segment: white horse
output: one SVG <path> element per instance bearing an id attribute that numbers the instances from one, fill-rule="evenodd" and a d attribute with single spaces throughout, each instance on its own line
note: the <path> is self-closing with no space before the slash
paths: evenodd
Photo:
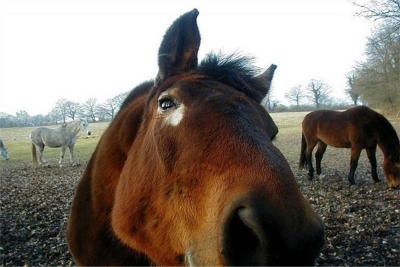
<path id="1" fill-rule="evenodd" d="M 81 129 L 85 131 L 89 136 L 91 133 L 90 127 L 86 119 L 82 119 L 63 124 L 61 127 L 54 129 L 50 129 L 45 127 L 41 127 L 34 130 L 29 136 L 32 143 L 31 147 L 32 149 L 32 158 L 34 165 L 38 165 L 38 157 L 41 166 L 48 167 L 49 165 L 43 156 L 43 152 L 45 145 L 52 148 L 61 147 L 61 150 L 59 162 L 60 167 L 63 167 L 62 162 L 63 161 L 65 152 L 68 146 L 70 153 L 70 160 L 72 165 L 74 166 L 78 165 L 74 161 L 74 146 L 77 139 L 77 134 Z"/>
<path id="2" fill-rule="evenodd" d="M 9 156 L 8 151 L 4 144 L 3 140 L 0 137 L 0 148 L 1 158 L 2 156 L 5 160 L 9 160 Z"/>

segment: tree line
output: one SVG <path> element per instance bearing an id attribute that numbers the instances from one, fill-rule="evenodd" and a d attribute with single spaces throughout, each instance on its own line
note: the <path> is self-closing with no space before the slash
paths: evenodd
<path id="1" fill-rule="evenodd" d="M 77 103 L 63 98 L 58 100 L 50 112 L 46 115 L 38 114 L 40 115 L 30 116 L 27 111 L 22 110 L 13 115 L 2 112 L 0 112 L 0 128 L 11 127 L 20 127 L 54 125 L 63 123 L 80 118 L 86 118 L 92 122 L 99 122 L 110 121 L 114 118 L 123 102 L 129 93 L 129 91 L 106 100 L 105 103 L 100 104 L 96 98 L 90 98 L 83 103 Z M 310 89 L 313 95 L 314 101 L 307 105 L 302 105 L 302 110 L 310 110 L 321 107 L 334 109 L 337 108 L 344 108 L 348 107 L 348 103 L 342 103 L 335 101 L 331 94 L 330 88 L 327 84 L 320 80 L 312 80 L 310 83 Z M 291 90 L 285 96 L 290 100 L 297 100 L 297 107 L 288 107 L 281 104 L 269 94 L 263 103 L 264 107 L 270 111 L 284 111 L 299 110 L 299 100 L 301 96 L 300 86 Z"/>
<path id="2" fill-rule="evenodd" d="M 341 105 L 342 107 L 346 103 L 336 103 L 332 96 L 331 87 L 326 83 L 322 80 L 316 79 L 311 79 L 308 85 L 304 87 L 300 85 L 293 87 L 284 95 L 289 101 L 293 103 L 296 109 L 299 110 L 301 106 L 304 108 L 304 106 L 310 109 L 314 108 L 319 109 L 323 107 L 329 107 Z"/>
<path id="3" fill-rule="evenodd" d="M 351 99 L 352 103 L 356 106 L 360 104 L 369 106 L 373 108 L 379 109 L 387 113 L 397 113 L 398 117 L 400 113 L 400 6 L 400 0 L 370 0 L 365 4 L 360 4 L 366 2 L 352 1 L 359 11 L 355 15 L 376 21 L 376 25 L 367 41 L 365 49 L 366 60 L 360 62 L 356 62 L 354 67 L 349 71 L 345 78 L 347 82 L 347 88 L 344 89 L 345 94 Z M 298 110 L 305 104 L 313 103 L 315 108 L 318 109 L 325 106 L 329 106 L 332 101 L 330 94 L 330 86 L 323 81 L 312 79 L 307 86 L 299 85 L 292 88 L 285 94 L 286 98 L 292 102 Z"/>
<path id="4" fill-rule="evenodd" d="M 94 122 L 107 121 L 111 121 L 117 113 L 119 109 L 129 92 L 122 93 L 112 98 L 107 99 L 104 103 L 99 103 L 96 98 L 90 98 L 83 103 L 79 103 L 68 100 L 64 98 L 58 100 L 50 112 L 46 115 L 38 114 L 40 115 L 30 116 L 27 111 L 23 110 L 17 112 L 13 115 L 2 112 L 0 112 L 0 128 L 11 127 L 41 126 L 46 125 L 53 125 L 62 123 L 79 118 L 86 118 L 90 121 Z"/>
<path id="5" fill-rule="evenodd" d="M 347 92 L 352 98 L 355 104 L 360 100 L 372 107 L 396 113 L 400 115 L 400 0 L 370 0 L 366 3 L 357 1 L 353 2 L 359 9 L 357 15 L 371 20 L 376 21 L 376 26 L 371 35 L 368 39 L 365 50 L 366 59 L 362 62 L 357 62 L 347 76 L 348 85 Z"/>

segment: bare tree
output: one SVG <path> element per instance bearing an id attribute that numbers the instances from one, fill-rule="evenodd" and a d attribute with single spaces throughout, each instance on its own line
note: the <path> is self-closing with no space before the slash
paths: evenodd
<path id="1" fill-rule="evenodd" d="M 32 116 L 30 120 L 32 125 L 35 126 L 45 125 L 48 124 L 49 120 L 48 116 L 45 116 L 41 114 L 37 114 L 39 115 Z"/>
<path id="2" fill-rule="evenodd" d="M 307 88 L 308 92 L 308 98 L 314 103 L 315 103 L 317 109 L 320 108 L 321 104 L 328 101 L 330 97 L 328 96 L 331 92 L 331 87 L 321 80 L 312 79 L 309 84 Z"/>
<path id="3" fill-rule="evenodd" d="M 291 88 L 285 95 L 285 97 L 289 99 L 291 102 L 295 102 L 296 104 L 297 109 L 299 109 L 300 101 L 304 96 L 305 98 L 305 93 L 301 85 L 298 85 L 298 86 Z"/>
<path id="4" fill-rule="evenodd" d="M 82 106 L 82 110 L 83 114 L 89 118 L 94 122 L 96 121 L 96 118 L 99 112 L 100 107 L 97 103 L 97 99 L 93 98 L 89 98 Z"/>
<path id="5" fill-rule="evenodd" d="M 372 106 L 382 108 L 393 111 L 400 112 L 399 108 L 400 104 L 400 0 L 371 0 L 360 2 L 362 0 L 354 0 L 353 4 L 359 8 L 359 11 L 356 15 L 378 22 L 378 26 L 375 29 L 371 37 L 368 38 L 366 49 L 367 58 L 365 62 L 360 63 L 356 68 L 358 75 L 355 85 L 355 91 L 361 95 L 362 99 Z"/>
<path id="6" fill-rule="evenodd" d="M 16 111 L 16 115 L 18 122 L 19 127 L 28 126 L 30 121 L 30 117 L 26 110 L 21 110 L 17 112 Z"/>
<path id="7" fill-rule="evenodd" d="M 61 117 L 61 118 L 64 124 L 66 122 L 67 114 L 68 113 L 67 106 L 67 100 L 64 98 L 62 98 L 57 101 L 55 106 L 51 112 L 54 117 Z"/>
<path id="8" fill-rule="evenodd" d="M 122 104 L 126 97 L 129 93 L 129 90 L 128 92 L 122 93 L 112 98 L 106 100 L 105 104 L 103 104 L 101 109 L 104 114 L 110 118 L 113 119 L 119 110 Z"/>
<path id="9" fill-rule="evenodd" d="M 115 98 L 110 98 L 109 100 L 108 98 L 102 106 L 101 109 L 104 114 L 111 119 L 113 119 L 115 116 L 120 106 L 119 102 L 117 102 Z"/>
<path id="10" fill-rule="evenodd" d="M 69 117 L 73 120 L 75 120 L 76 116 L 81 112 L 81 108 L 79 103 L 74 102 L 70 101 L 66 101 L 65 105 L 66 105 L 67 116 Z"/>
<path id="11" fill-rule="evenodd" d="M 261 104 L 266 110 L 272 110 L 272 105 L 271 92 L 270 92 L 262 99 Z"/>
<path id="12" fill-rule="evenodd" d="M 262 99 L 261 104 L 266 110 L 272 111 L 276 109 L 280 104 L 279 100 L 277 100 L 274 96 L 274 88 L 272 85 L 269 91 L 266 96 Z"/>
<path id="13" fill-rule="evenodd" d="M 365 4 L 358 1 L 353 1 L 353 4 L 361 10 L 356 13 L 356 15 L 377 21 L 385 21 L 385 22 L 393 25 L 397 24 L 397 31 L 400 27 L 400 0 L 370 0 Z"/>
<path id="14" fill-rule="evenodd" d="M 17 121 L 15 117 L 13 115 L 2 112 L 0 112 L 0 128 L 9 127 L 18 127 Z"/>
<path id="15" fill-rule="evenodd" d="M 70 119 L 74 120 L 81 110 L 80 104 L 75 102 L 69 101 L 67 99 L 63 98 L 57 101 L 55 106 L 51 112 L 53 117 L 61 117 L 63 123 L 65 123 L 67 118 L 72 118 Z"/>
<path id="16" fill-rule="evenodd" d="M 373 106 L 387 109 L 392 111 L 397 110 L 400 105 L 400 32 L 395 32 L 390 25 L 383 25 L 379 28 L 378 28 L 368 40 L 366 50 L 367 60 L 358 66 L 359 77 L 355 86 L 355 90 L 369 103 Z"/>
<path id="17" fill-rule="evenodd" d="M 119 108 L 120 107 L 130 92 L 131 91 L 126 91 L 128 92 L 121 93 L 114 97 L 114 100 L 117 104 Z"/>
<path id="18" fill-rule="evenodd" d="M 348 88 L 346 90 L 345 88 L 345 93 L 352 99 L 354 106 L 357 106 L 358 104 L 358 100 L 360 96 L 360 94 L 356 92 L 355 85 L 357 78 L 355 71 L 354 71 L 346 75 Z"/>

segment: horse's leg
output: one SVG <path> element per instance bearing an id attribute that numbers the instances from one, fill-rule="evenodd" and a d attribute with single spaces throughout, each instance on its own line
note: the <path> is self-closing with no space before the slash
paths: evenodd
<path id="1" fill-rule="evenodd" d="M 45 167 L 49 166 L 49 165 L 45 159 L 43 155 L 44 147 L 45 147 L 42 143 L 41 145 L 37 145 L 37 150 L 39 154 L 39 162 L 40 166 Z"/>
<path id="2" fill-rule="evenodd" d="M 312 141 L 307 140 L 306 157 L 306 159 L 309 171 L 308 174 L 308 179 L 311 180 L 313 179 L 314 174 L 314 170 L 312 162 L 312 152 L 317 143 L 316 141 L 310 142 Z"/>
<path id="3" fill-rule="evenodd" d="M 316 153 L 315 152 L 316 166 L 316 171 L 317 175 L 320 175 L 321 173 L 321 163 L 322 159 L 328 145 L 320 140 L 318 143 L 318 147 Z"/>
<path id="4" fill-rule="evenodd" d="M 378 179 L 377 170 L 376 152 L 376 147 L 372 147 L 374 148 L 368 148 L 366 149 L 367 155 L 371 165 L 371 171 L 372 177 L 375 183 L 380 181 L 379 177 Z"/>
<path id="5" fill-rule="evenodd" d="M 62 162 L 63 161 L 66 149 L 66 147 L 64 146 L 62 146 L 61 149 L 59 162 L 59 166 L 62 167 L 63 167 Z"/>
<path id="6" fill-rule="evenodd" d="M 355 185 L 354 175 L 358 164 L 359 156 L 360 158 L 361 149 L 357 147 L 352 147 L 351 150 L 350 170 L 349 172 L 348 179 L 351 185 Z"/>
<path id="7" fill-rule="evenodd" d="M 74 145 L 73 145 L 69 147 L 70 155 L 70 161 L 72 166 L 79 166 L 79 164 L 75 163 L 74 158 Z"/>

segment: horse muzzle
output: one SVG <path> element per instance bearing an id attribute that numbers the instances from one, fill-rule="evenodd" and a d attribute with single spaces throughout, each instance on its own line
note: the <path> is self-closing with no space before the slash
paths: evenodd
<path id="1" fill-rule="evenodd" d="M 303 215 L 291 214 L 287 216 L 279 216 L 277 211 L 266 205 L 266 200 L 262 198 L 252 196 L 243 199 L 231 208 L 224 219 L 221 241 L 221 251 L 224 261 L 224 265 L 259 266 L 269 265 L 270 266 L 283 265 L 287 266 L 302 265 L 306 266 L 315 265 L 315 261 L 321 250 L 324 243 L 324 227 L 320 218 L 314 213 L 303 213 Z"/>

